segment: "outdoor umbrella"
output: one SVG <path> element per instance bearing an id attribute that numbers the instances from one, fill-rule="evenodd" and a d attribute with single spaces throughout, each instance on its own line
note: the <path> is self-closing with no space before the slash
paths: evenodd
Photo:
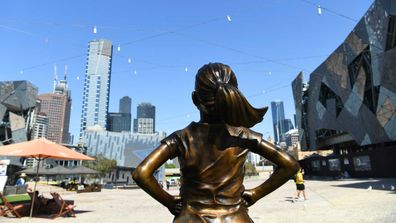
<path id="1" fill-rule="evenodd" d="M 66 160 L 93 160 L 95 159 L 80 153 L 79 153 L 61 145 L 55 143 L 44 138 L 37 139 L 20 143 L 12 144 L 0 147 L 0 156 L 16 156 L 21 157 L 34 158 L 38 160 L 36 175 L 38 177 L 40 162 L 41 160 L 49 158 L 55 159 Z M 33 196 L 31 208 L 30 213 L 31 218 L 32 214 L 34 204 L 35 196 Z M 36 190 L 37 181 L 35 181 L 34 188 L 34 194 Z"/>

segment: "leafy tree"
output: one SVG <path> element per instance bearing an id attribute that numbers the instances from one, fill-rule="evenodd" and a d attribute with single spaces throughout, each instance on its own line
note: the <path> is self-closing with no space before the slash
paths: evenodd
<path id="1" fill-rule="evenodd" d="M 116 160 L 113 160 L 105 158 L 102 154 L 100 154 L 94 158 L 96 159 L 92 161 L 83 161 L 83 165 L 86 167 L 96 170 L 100 172 L 102 176 L 105 176 L 105 174 L 117 168 L 117 164 Z"/>
<path id="2" fill-rule="evenodd" d="M 165 168 L 169 169 L 174 168 L 176 168 L 176 165 L 172 163 L 166 163 L 165 166 Z"/>
<path id="3" fill-rule="evenodd" d="M 258 172 L 253 164 L 249 162 L 246 162 L 244 168 L 245 166 L 245 174 L 248 176 L 258 175 Z"/>

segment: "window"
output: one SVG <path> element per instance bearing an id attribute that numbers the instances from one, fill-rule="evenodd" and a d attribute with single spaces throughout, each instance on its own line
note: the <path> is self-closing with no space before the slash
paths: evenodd
<path id="1" fill-rule="evenodd" d="M 329 170 L 332 171 L 339 171 L 341 170 L 340 165 L 340 160 L 337 158 L 333 159 L 330 159 L 328 160 L 329 164 Z"/>
<path id="2" fill-rule="evenodd" d="M 311 162 L 313 172 L 314 171 L 319 171 L 320 169 L 320 161 L 319 160 L 315 160 Z"/>
<path id="3" fill-rule="evenodd" d="M 322 83 L 321 86 L 319 96 L 319 100 L 324 107 L 327 108 L 327 100 L 330 99 L 335 99 L 336 111 L 336 116 L 338 117 L 344 106 L 342 100 L 334 91 L 329 88 L 326 84 Z"/>
<path id="4" fill-rule="evenodd" d="M 386 47 L 385 48 L 386 51 L 391 49 L 395 48 L 396 44 L 396 16 L 390 16 L 389 19 L 387 35 Z"/>
<path id="5" fill-rule="evenodd" d="M 371 163 L 370 158 L 367 154 L 366 156 L 361 156 L 353 157 L 353 161 L 354 167 L 356 171 L 371 171 Z"/>

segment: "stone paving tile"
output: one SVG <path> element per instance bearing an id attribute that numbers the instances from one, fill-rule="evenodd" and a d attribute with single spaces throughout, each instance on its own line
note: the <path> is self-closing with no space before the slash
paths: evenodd
<path id="1" fill-rule="evenodd" d="M 288 182 L 276 191 L 259 201 L 249 209 L 249 214 L 255 223 L 315 223 L 319 222 L 332 223 L 364 223 L 379 222 L 392 223 L 396 222 L 396 191 L 390 191 L 392 185 L 396 188 L 396 179 L 350 179 L 346 180 L 306 180 L 307 201 L 291 202 L 291 198 L 295 191 L 295 185 L 293 181 Z M 58 218 L 54 220 L 42 218 L 30 218 L 26 217 L 19 219 L 0 217 L 0 222 L 9 223 L 51 223 L 56 222 L 79 223 L 161 223 L 172 222 L 172 217 L 166 209 L 139 189 L 125 190 L 104 190 L 98 193 L 89 193 L 77 194 L 73 192 L 61 192 L 63 199 L 75 199 L 77 218 Z M 255 179 L 249 179 L 245 181 L 246 188 L 253 187 L 262 181 Z M 44 192 L 44 195 L 49 197 L 49 192 L 55 189 L 41 184 L 38 189 Z M 171 188 L 170 193 L 177 194 L 178 188 Z"/>

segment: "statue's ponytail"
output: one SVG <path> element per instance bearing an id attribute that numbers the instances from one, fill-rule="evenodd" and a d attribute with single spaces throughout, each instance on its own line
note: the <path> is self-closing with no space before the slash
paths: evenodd
<path id="1" fill-rule="evenodd" d="M 195 87 L 196 93 L 206 110 L 208 112 L 219 117 L 226 123 L 233 126 L 243 126 L 249 128 L 262 121 L 263 117 L 267 110 L 267 107 L 261 108 L 253 108 L 237 87 L 237 81 L 235 75 L 229 66 L 219 63 L 211 63 L 203 66 L 198 72 L 196 78 L 196 83 Z"/>

